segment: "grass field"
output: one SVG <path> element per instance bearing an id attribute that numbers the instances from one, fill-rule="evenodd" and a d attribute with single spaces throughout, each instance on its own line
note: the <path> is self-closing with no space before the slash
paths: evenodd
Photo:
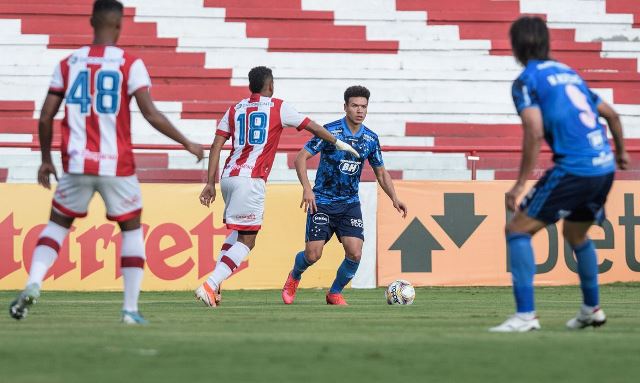
<path id="1" fill-rule="evenodd" d="M 196 303 L 189 292 L 143 293 L 141 309 L 152 324 L 144 327 L 129 327 L 119 324 L 120 293 L 45 292 L 26 320 L 17 322 L 9 318 L 6 308 L 16 292 L 0 292 L 5 317 L 0 320 L 0 383 L 145 382 L 393 382 L 636 382 L 640 380 L 640 284 L 618 284 L 601 287 L 602 302 L 610 320 L 603 328 L 572 332 L 564 329 L 564 322 L 577 311 L 580 296 L 578 287 L 542 288 L 537 289 L 537 306 L 543 328 L 540 332 L 521 334 L 490 334 L 486 329 L 505 319 L 514 310 L 509 288 L 419 288 L 414 306 L 387 307 L 381 290 L 347 290 L 345 296 L 351 305 L 347 308 L 324 305 L 324 292 L 320 290 L 301 290 L 294 306 L 281 305 L 278 291 L 226 291 L 222 308 L 209 309 Z"/>

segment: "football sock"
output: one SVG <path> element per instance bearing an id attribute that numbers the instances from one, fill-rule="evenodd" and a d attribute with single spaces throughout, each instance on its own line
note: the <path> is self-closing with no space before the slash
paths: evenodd
<path id="1" fill-rule="evenodd" d="M 307 261 L 303 251 L 301 251 L 296 255 L 295 259 L 294 266 L 291 274 L 294 279 L 299 280 L 301 279 L 302 274 L 308 267 L 312 265 L 312 264 Z"/>
<path id="2" fill-rule="evenodd" d="M 583 302 L 585 306 L 596 307 L 599 305 L 598 269 L 597 258 L 594 243 L 588 238 L 587 241 L 573 249 L 575 253 L 577 261 L 581 288 L 583 295 Z"/>
<path id="3" fill-rule="evenodd" d="M 345 257 L 337 272 L 336 277 L 329 291 L 332 294 L 341 293 L 343 289 L 349 282 L 354 276 L 359 266 L 359 262 L 356 262 Z"/>
<path id="4" fill-rule="evenodd" d="M 531 235 L 524 233 L 509 233 L 507 236 L 507 243 L 510 254 L 510 260 L 513 288 L 513 292 L 515 297 L 517 313 L 530 313 L 535 311 L 533 281 L 536 269 L 533 251 L 531 244 Z"/>
<path id="5" fill-rule="evenodd" d="M 238 236 L 238 232 L 237 230 L 233 230 L 225 239 L 221 248 L 221 249 L 219 253 L 218 260 L 219 262 L 222 258 L 231 247 L 232 245 L 236 243 Z"/>
<path id="6" fill-rule="evenodd" d="M 218 290 L 221 283 L 228 278 L 249 253 L 250 249 L 246 245 L 241 242 L 235 242 L 226 252 L 216 264 L 216 266 L 214 270 L 207 280 L 207 282 L 214 290 Z"/>
<path id="7" fill-rule="evenodd" d="M 134 312 L 138 312 L 138 300 L 144 271 L 145 255 L 144 241 L 142 228 L 132 230 L 122 231 L 121 269 L 124 283 L 124 295 L 123 310 Z"/>
<path id="8" fill-rule="evenodd" d="M 60 249 L 69 231 L 69 229 L 59 225 L 55 222 L 49 221 L 47 225 L 40 235 L 38 241 L 34 250 L 27 285 L 34 284 L 40 287 L 49 269 L 55 261 L 58 255 Z"/>

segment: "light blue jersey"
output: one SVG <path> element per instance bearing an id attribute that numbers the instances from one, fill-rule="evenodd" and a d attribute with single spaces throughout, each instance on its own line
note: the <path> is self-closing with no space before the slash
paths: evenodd
<path id="1" fill-rule="evenodd" d="M 351 145 L 360 155 L 359 159 L 347 152 L 338 150 L 331 144 L 316 137 L 312 138 L 305 146 L 306 150 L 313 155 L 321 153 L 320 161 L 317 172 L 313 190 L 318 204 L 352 203 L 359 202 L 358 193 L 361 173 L 366 158 L 372 167 L 380 167 L 384 165 L 382 158 L 380 144 L 376 134 L 362 124 L 356 135 L 352 134 L 346 123 L 346 118 L 325 125 L 325 128 L 337 138 Z"/>
<path id="2" fill-rule="evenodd" d="M 554 61 L 531 60 L 518 78 L 513 82 L 512 95 L 518 114 L 527 108 L 533 107 L 541 109 L 544 125 L 544 137 L 554 153 L 553 159 L 556 166 L 571 174 L 579 176 L 594 176 L 607 174 L 615 171 L 615 160 L 608 141 L 605 128 L 599 121 L 598 105 L 602 102 L 599 96 L 592 92 L 580 76 L 573 70 L 564 64 Z"/>

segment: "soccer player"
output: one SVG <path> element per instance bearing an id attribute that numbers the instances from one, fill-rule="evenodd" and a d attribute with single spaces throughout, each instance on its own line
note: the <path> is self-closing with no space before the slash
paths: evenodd
<path id="1" fill-rule="evenodd" d="M 525 183 L 535 165 L 542 138 L 546 140 L 554 154 L 554 166 L 546 172 L 524 199 L 506 227 L 506 240 L 509 251 L 513 286 L 517 313 L 500 325 L 489 329 L 494 332 L 521 332 L 540 329 L 534 306 L 533 280 L 536 269 L 530 237 L 547 225 L 564 219 L 563 234 L 575 253 L 583 298 L 583 303 L 577 315 L 565 324 L 570 329 L 580 329 L 590 326 L 596 327 L 605 324 L 606 316 L 599 304 L 597 256 L 594 245 L 586 234 L 593 223 L 601 224 L 605 217 L 604 205 L 613 181 L 616 163 L 621 170 L 629 166 L 630 160 L 624 146 L 621 122 L 617 113 L 589 89 L 581 77 L 569 67 L 549 58 L 549 31 L 543 20 L 537 17 L 523 17 L 512 23 L 510 37 L 514 56 L 525 68 L 512 87 L 513 99 L 524 129 L 523 152 L 518 179 L 505 196 L 506 208 L 516 211 L 516 201 L 523 191 Z M 615 156 L 611 150 L 604 127 L 599 121 L 600 115 L 606 120 L 615 144 Z"/>
<path id="2" fill-rule="evenodd" d="M 375 133 L 363 125 L 367 112 L 370 93 L 367 88 L 360 86 L 350 86 L 344 93 L 344 105 L 345 117 L 324 126 L 334 135 L 350 144 L 361 154 L 359 159 L 348 153 L 335 151 L 331 146 L 316 138 L 311 139 L 298 154 L 295 163 L 297 174 L 303 188 L 303 194 L 301 206 L 307 214 L 305 249 L 296 255 L 293 267 L 282 290 L 282 298 L 285 304 L 292 304 L 303 272 L 321 258 L 324 246 L 335 233 L 345 250 L 345 258 L 338 269 L 336 277 L 326 296 L 327 305 L 347 305 L 342 293 L 343 289 L 355 275 L 361 258 L 364 238 L 362 216 L 358 192 L 361 173 L 366 159 L 372 167 L 378 182 L 403 218 L 407 215 L 407 206 L 398 199 L 390 176 L 384 167 L 379 140 Z M 307 175 L 307 160 L 321 152 L 314 188 L 312 188 Z"/>
<path id="3" fill-rule="evenodd" d="M 116 0 L 97 0 L 93 5 L 91 24 L 94 30 L 93 43 L 77 50 L 59 63 L 55 70 L 39 119 L 39 135 L 43 162 L 38 171 L 38 182 L 47 189 L 51 188 L 49 175 L 57 176 L 51 157 L 52 126 L 54 117 L 64 99 L 66 103 L 62 131 L 61 153 L 64 173 L 60 178 L 53 199 L 49 222 L 39 237 L 33 256 L 26 287 L 10 305 L 10 315 L 17 320 L 25 317 L 29 308 L 38 299 L 42 282 L 54 262 L 75 218 L 86 216 L 88 205 L 96 191 L 100 194 L 106 206 L 108 220 L 117 221 L 122 232 L 121 267 L 124 283 L 124 301 L 121 320 L 128 324 L 146 324 L 138 309 L 138 301 L 145 260 L 143 237 L 140 221 L 142 208 L 141 191 L 135 172 L 134 157 L 132 151 L 129 103 L 133 95 L 146 120 L 158 131 L 180 143 L 200 160 L 204 157 L 202 147 L 186 139 L 155 107 L 148 90 L 151 82 L 143 61 L 115 46 L 120 34 L 124 6 Z"/>
<path id="4" fill-rule="evenodd" d="M 277 147 L 284 126 L 288 126 L 300 130 L 304 129 L 312 133 L 334 150 L 351 152 L 355 159 L 359 155 L 351 146 L 335 137 L 324 128 L 298 112 L 288 103 L 273 97 L 274 89 L 274 81 L 271 69 L 263 66 L 252 68 L 249 74 L 249 87 L 252 94 L 227 110 L 219 124 L 211 148 L 208 169 L 208 181 L 199 197 L 201 204 L 209 207 L 216 197 L 215 183 L 221 148 L 228 138 L 232 138 L 232 150 L 225 164 L 221 177 L 220 184 L 225 204 L 224 221 L 231 234 L 225 239 L 215 268 L 208 278 L 195 292 L 195 297 L 209 307 L 216 307 L 221 301 L 220 288 L 221 283 L 228 278 L 253 248 L 263 220 L 265 192 L 265 184 L 272 167 Z"/>

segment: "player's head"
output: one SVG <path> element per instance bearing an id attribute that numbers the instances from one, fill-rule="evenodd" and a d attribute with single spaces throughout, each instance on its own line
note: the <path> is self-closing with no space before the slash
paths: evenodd
<path id="1" fill-rule="evenodd" d="M 513 53 L 517 60 L 525 66 L 529 60 L 549 60 L 550 43 L 549 32 L 545 22 L 540 17 L 524 16 L 514 22 L 510 29 L 510 37 Z"/>
<path id="2" fill-rule="evenodd" d="M 345 100 L 344 108 L 347 120 L 356 125 L 362 124 L 366 117 L 369 98 L 370 96 L 370 91 L 366 88 L 362 86 L 351 86 L 344 91 L 344 102 Z"/>
<path id="3" fill-rule="evenodd" d="M 252 93 L 258 93 L 268 97 L 272 96 L 274 92 L 273 81 L 273 77 L 271 69 L 264 66 L 259 66 L 251 69 L 248 75 L 249 79 L 249 87 Z"/>
<path id="4" fill-rule="evenodd" d="M 94 29 L 94 33 L 106 34 L 116 42 L 120 33 L 123 13 L 123 4 L 116 0 L 97 0 L 94 2 L 91 20 L 91 25 Z"/>

